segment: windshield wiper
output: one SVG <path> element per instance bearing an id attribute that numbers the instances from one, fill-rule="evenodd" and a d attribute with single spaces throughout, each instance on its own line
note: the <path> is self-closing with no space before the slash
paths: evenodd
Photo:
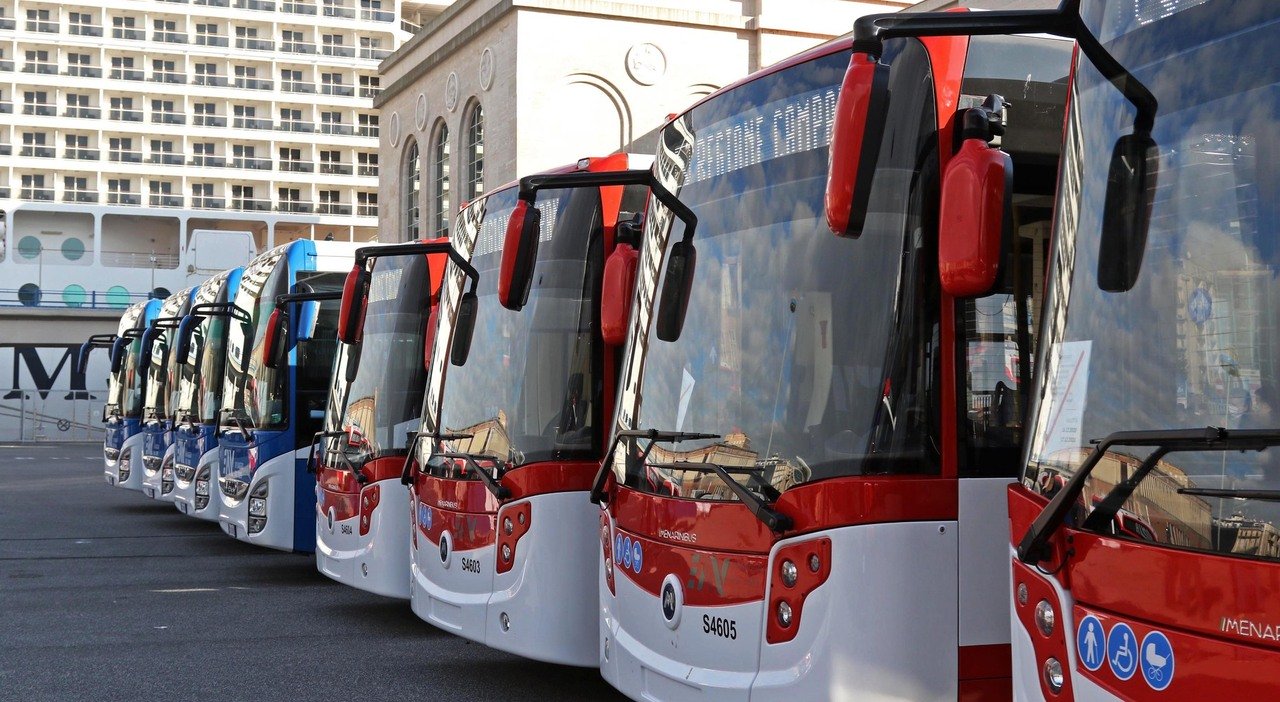
<path id="1" fill-rule="evenodd" d="M 775 488 L 762 480 L 756 468 L 731 467 L 712 462 L 675 461 L 670 463 L 656 464 L 648 464 L 654 467 L 714 473 L 767 528 L 776 533 L 782 533 L 792 528 L 793 520 L 788 516 L 772 508 L 769 504 L 781 495 Z M 753 492 L 734 479 L 733 474 L 748 475 L 760 488 L 765 498 Z"/>
<path id="2" fill-rule="evenodd" d="M 493 495 L 500 500 L 508 499 L 511 495 L 510 490 L 501 484 L 481 466 L 473 455 L 465 452 L 440 452 L 433 455 L 433 458 L 437 457 L 464 461 L 470 471 L 476 475 L 486 486 Z"/>
<path id="3" fill-rule="evenodd" d="M 1177 489 L 1177 493 L 1186 495 L 1212 497 L 1248 499 L 1263 501 L 1275 501 L 1280 502 L 1280 490 L 1221 489 L 1188 487 Z"/>
<path id="4" fill-rule="evenodd" d="M 454 441 L 472 438 L 474 434 L 444 432 L 439 429 L 429 435 L 411 431 L 412 438 L 409 442 L 406 458 L 401 477 L 402 484 L 406 486 L 412 484 L 411 470 L 415 457 L 418 443 L 424 438 L 430 438 L 437 442 L 446 441 Z"/>
<path id="5" fill-rule="evenodd" d="M 658 441 L 671 442 L 680 442 L 690 440 L 719 439 L 723 437 L 719 434 L 675 431 L 654 429 L 619 430 L 615 435 L 614 439 L 597 472 L 590 494 L 590 502 L 600 505 L 604 498 L 604 490 L 617 446 L 623 439 L 648 439 L 651 441 L 638 459 L 642 462 L 646 459 L 653 447 Z"/>
<path id="6" fill-rule="evenodd" d="M 316 445 L 325 442 L 321 454 L 326 457 L 333 453 L 339 456 L 346 465 L 347 469 L 353 474 L 358 483 L 363 484 L 367 482 L 367 478 L 350 459 L 344 451 L 329 449 L 326 439 L 341 437 L 349 437 L 349 432 L 342 430 L 318 431 L 313 434 L 313 440 L 310 447 L 307 463 L 307 471 L 314 474 L 319 472 L 314 462 L 314 456 Z"/>
<path id="7" fill-rule="evenodd" d="M 1034 565 L 1048 558 L 1050 537 L 1061 525 L 1082 494 L 1087 478 L 1112 446 L 1147 446 L 1155 449 L 1129 479 L 1115 486 L 1093 511 L 1082 526 L 1091 530 L 1110 521 L 1142 480 L 1151 472 L 1163 456 L 1171 452 L 1201 451 L 1260 450 L 1280 444 L 1280 430 L 1229 430 L 1217 427 L 1206 427 L 1201 429 L 1187 429 L 1114 432 L 1096 443 L 1094 449 L 1063 488 L 1058 492 L 1029 528 L 1018 545 L 1017 556 L 1022 562 Z"/>
<path id="8" fill-rule="evenodd" d="M 252 424 L 252 420 L 243 409 L 232 407 L 220 409 L 219 415 L 231 414 L 231 421 L 235 424 L 243 440 L 248 444 L 251 439 L 243 420 L 248 418 Z"/>

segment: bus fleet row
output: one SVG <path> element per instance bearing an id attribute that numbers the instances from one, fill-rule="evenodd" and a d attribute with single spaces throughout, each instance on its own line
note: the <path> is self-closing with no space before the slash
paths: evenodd
<path id="1" fill-rule="evenodd" d="M 110 348 L 112 370 L 104 452 L 107 483 L 145 492 L 250 544 L 315 553 L 317 569 L 341 583 L 410 601 L 413 613 L 441 629 L 530 659 L 595 668 L 632 699 L 1270 699 L 1280 693 L 1280 469 L 1271 448 L 1280 442 L 1280 294 L 1280 164 L 1280 63 L 1272 54 L 1280 10 L 1265 0 L 1067 0 L 1057 10 L 869 16 L 847 36 L 720 89 L 663 125 L 653 159 L 617 154 L 526 177 L 464 206 L 446 237 L 384 246 L 296 240 L 174 296 L 130 307 L 115 334 L 85 344 Z"/>

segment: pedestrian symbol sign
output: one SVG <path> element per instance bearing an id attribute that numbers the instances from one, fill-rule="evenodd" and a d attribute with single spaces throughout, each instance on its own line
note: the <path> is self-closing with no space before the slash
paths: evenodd
<path id="1" fill-rule="evenodd" d="M 1161 691 L 1168 687 L 1172 680 L 1174 672 L 1175 658 L 1171 643 L 1165 634 L 1159 631 L 1152 631 L 1143 638 L 1141 649 L 1142 653 L 1141 660 L 1143 677 L 1151 688 L 1157 691 Z"/>
<path id="2" fill-rule="evenodd" d="M 1133 630 L 1127 624 L 1117 623 L 1111 629 L 1107 637 L 1107 659 L 1113 673 L 1119 680 L 1129 680 L 1135 673 L 1138 667 L 1139 645 Z"/>
<path id="3" fill-rule="evenodd" d="M 1077 653 L 1083 666 L 1090 671 L 1096 671 L 1102 666 L 1107 649 L 1105 632 L 1103 626 L 1096 616 L 1086 615 L 1080 622 L 1077 634 Z"/>

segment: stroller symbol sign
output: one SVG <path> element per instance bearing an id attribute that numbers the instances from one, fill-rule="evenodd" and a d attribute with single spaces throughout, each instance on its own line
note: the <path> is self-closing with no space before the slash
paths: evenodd
<path id="1" fill-rule="evenodd" d="M 1152 631 L 1143 638 L 1141 649 L 1141 663 L 1143 676 L 1148 685 L 1154 690 L 1161 691 L 1167 688 L 1171 682 L 1174 674 L 1175 658 L 1171 643 L 1165 634 L 1159 631 Z"/>
<path id="2" fill-rule="evenodd" d="M 1138 641 L 1131 627 L 1123 623 L 1117 623 L 1111 629 L 1107 637 L 1107 658 L 1112 671 L 1119 680 L 1129 680 L 1136 673 L 1138 666 Z"/>

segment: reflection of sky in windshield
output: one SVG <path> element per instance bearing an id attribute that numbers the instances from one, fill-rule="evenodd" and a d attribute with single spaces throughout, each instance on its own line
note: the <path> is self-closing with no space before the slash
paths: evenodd
<path id="1" fill-rule="evenodd" d="M 920 444 L 902 440 L 920 428 L 922 399 L 890 379 L 924 364 L 908 359 L 914 323 L 897 301 L 907 287 L 903 275 L 913 257 L 903 251 L 910 178 L 885 178 L 877 185 L 866 233 L 859 240 L 836 238 L 826 227 L 823 209 L 829 139 L 836 91 L 847 64 L 847 54 L 838 53 L 756 80 L 707 102 L 665 129 L 658 169 L 681 168 L 679 154 L 692 153 L 678 197 L 696 213 L 696 267 L 681 337 L 675 342 L 660 341 L 652 328 L 644 341 L 643 374 L 635 396 L 637 427 L 720 434 L 719 441 L 667 444 L 650 455 L 646 478 L 652 489 L 688 497 L 733 499 L 701 477 L 661 468 L 669 460 L 709 461 L 757 471 L 756 478 L 783 490 L 806 480 L 863 472 L 929 472 L 928 462 L 920 460 Z M 900 139 L 883 165 L 896 172 L 904 159 L 915 166 L 920 109 L 902 121 Z M 902 400 L 903 418 L 895 435 L 882 409 Z M 650 223 L 646 235 L 651 241 L 666 234 Z M 904 84 L 902 106 L 918 105 Z M 679 240 L 684 226 L 676 223 L 669 240 Z M 669 477 L 658 480 L 651 467 L 656 464 Z M 633 477 L 628 482 L 643 488 L 646 480 Z M 882 402 L 884 387 L 891 386 L 889 401 Z M 642 260 L 642 272 L 654 264 Z"/>
<path id="2" fill-rule="evenodd" d="M 1089 450 L 1086 442 L 1115 431 L 1200 427 L 1275 429 L 1280 423 L 1280 288 L 1280 246 L 1276 241 L 1278 168 L 1274 150 L 1280 143 L 1280 70 L 1271 53 L 1277 39 L 1275 8 L 1269 9 L 1271 25 L 1250 35 L 1195 48 L 1164 63 L 1157 59 L 1182 36 L 1202 37 L 1263 21 L 1226 2 L 1182 2 L 1176 14 L 1162 11 L 1137 20 L 1106 16 L 1104 33 L 1126 32 L 1109 47 L 1155 95 L 1161 106 L 1153 134 L 1161 153 L 1151 226 L 1138 283 L 1129 293 L 1103 293 L 1097 285 L 1100 220 L 1112 143 L 1132 128 L 1132 108 L 1084 62 L 1077 73 L 1082 90 L 1073 107 L 1060 227 L 1047 309 L 1060 311 L 1066 293 L 1065 330 L 1050 318 L 1042 401 L 1037 408 L 1029 479 L 1049 480 L 1034 472 L 1038 464 L 1057 469 L 1078 465 Z M 1246 553 L 1227 537 L 1232 517 L 1276 519 L 1280 512 L 1275 503 L 1193 497 L 1166 490 L 1161 498 L 1139 492 L 1125 507 L 1147 522 L 1158 541 Z M 1151 482 L 1216 488 L 1280 489 L 1280 449 L 1263 453 L 1213 452 L 1170 454 Z M 1144 450 L 1119 449 L 1115 461 L 1125 463 L 1124 454 L 1146 455 Z M 1175 537 L 1175 533 L 1201 533 L 1204 543 Z M 1182 527 L 1158 526 L 1176 514 Z M 1113 10 L 1133 10 L 1133 5 L 1114 3 Z M 1067 366 L 1080 367 L 1073 384 Z"/>
<path id="3" fill-rule="evenodd" d="M 540 192 L 536 204 L 541 213 L 541 241 L 527 305 L 518 313 L 500 306 L 496 293 L 504 232 L 514 201 L 514 190 L 492 194 L 479 229 L 472 263 L 480 272 L 478 317 L 466 365 L 449 367 L 444 385 L 440 419 L 448 431 L 474 433 L 474 439 L 453 443 L 453 448 L 507 459 L 542 460 L 557 452 L 592 450 L 594 438 L 588 418 L 594 413 L 598 386 L 593 378 L 595 333 L 592 323 L 598 280 L 588 286 L 586 260 L 590 251 L 600 253 L 599 191 L 585 189 L 573 191 L 549 190 Z"/>
<path id="4" fill-rule="evenodd" d="M 406 422 L 417 419 L 421 408 L 424 369 L 423 362 L 424 331 L 430 307 L 429 292 L 430 279 L 425 255 L 374 258 L 370 290 L 363 330 L 357 378 L 348 386 L 345 379 L 345 365 L 349 349 L 344 346 L 341 351 L 343 360 L 336 364 L 328 404 L 326 431 L 335 431 L 354 426 L 366 442 L 359 448 L 372 454 L 396 448 L 405 449 Z"/>

